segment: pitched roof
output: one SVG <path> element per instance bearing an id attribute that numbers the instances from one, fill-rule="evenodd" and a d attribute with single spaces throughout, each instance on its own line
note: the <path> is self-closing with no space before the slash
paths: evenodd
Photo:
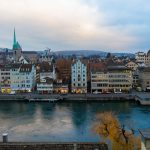
<path id="1" fill-rule="evenodd" d="M 39 54 L 35 51 L 23 51 L 23 54 Z"/>
<path id="2" fill-rule="evenodd" d="M 115 71 L 122 70 L 130 70 L 132 69 L 125 67 L 127 66 L 109 66 L 106 68 L 110 71 L 114 71 L 117 70 Z"/>
<path id="3" fill-rule="evenodd" d="M 20 72 L 31 72 L 32 70 L 32 64 L 22 64 L 20 68 Z"/>
<path id="4" fill-rule="evenodd" d="M 11 66 L 13 69 L 18 68 L 22 65 L 20 64 L 12 64 Z"/>
<path id="5" fill-rule="evenodd" d="M 40 72 L 52 72 L 53 70 L 53 66 L 51 65 L 47 62 L 42 62 L 44 63 L 39 64 L 40 70 Z"/>

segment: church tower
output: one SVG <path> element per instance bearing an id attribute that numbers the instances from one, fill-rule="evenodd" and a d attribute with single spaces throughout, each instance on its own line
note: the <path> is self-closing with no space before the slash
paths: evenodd
<path id="1" fill-rule="evenodd" d="M 13 43 L 13 55 L 14 61 L 16 64 L 19 60 L 19 59 L 22 55 L 22 49 L 20 45 L 16 39 L 16 35 L 15 30 L 14 28 L 14 32 Z"/>

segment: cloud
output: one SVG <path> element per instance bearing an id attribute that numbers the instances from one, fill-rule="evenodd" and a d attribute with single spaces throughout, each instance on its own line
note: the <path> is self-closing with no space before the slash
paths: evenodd
<path id="1" fill-rule="evenodd" d="M 1 25 L 0 32 L 2 33 L 0 36 L 1 41 L 0 46 L 7 47 L 11 47 L 12 43 L 12 37 L 13 27 L 16 26 L 17 36 L 18 40 L 22 46 L 26 50 L 40 50 L 46 47 L 50 47 L 54 50 L 59 50 L 66 49 L 70 50 L 75 49 L 89 49 L 112 50 L 118 50 L 144 48 L 149 48 L 148 40 L 145 40 L 145 37 L 150 38 L 146 31 L 150 32 L 148 27 L 149 23 L 149 9 L 148 5 L 141 0 L 133 0 L 132 2 L 128 0 L 124 1 L 114 0 L 110 1 L 106 0 L 98 1 L 100 0 L 69 0 L 71 1 L 63 0 L 12 0 L 14 1 L 6 0 L 0 0 L 0 16 L 1 20 L 0 27 Z M 144 28 L 144 31 L 139 30 Z"/>

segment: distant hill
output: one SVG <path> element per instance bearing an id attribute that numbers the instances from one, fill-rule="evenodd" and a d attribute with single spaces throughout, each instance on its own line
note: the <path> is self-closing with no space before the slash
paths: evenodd
<path id="1" fill-rule="evenodd" d="M 107 56 L 108 52 L 106 52 L 98 50 L 63 50 L 61 51 L 52 51 L 53 54 L 57 55 L 70 56 L 74 55 L 79 56 L 83 56 L 87 57 L 93 55 L 97 55 L 103 58 L 105 58 Z M 135 56 L 134 54 L 130 53 L 110 53 L 118 57 L 126 56 L 132 58 L 136 57 Z M 8 52 L 12 52 L 12 49 L 4 48 L 0 48 L 0 52 L 6 52 L 6 49 Z M 43 53 L 43 51 L 35 51 L 39 54 Z"/>
<path id="2" fill-rule="evenodd" d="M 73 51 L 69 50 L 65 50 L 63 51 L 59 51 L 53 52 L 57 55 L 70 56 L 70 55 L 85 56 L 86 57 L 92 55 L 97 55 L 102 57 L 106 57 L 108 53 L 108 52 L 101 51 L 97 50 L 71 50 Z M 118 57 L 126 56 L 131 58 L 135 57 L 135 55 L 131 53 L 111 53 L 114 55 Z"/>
<path id="3" fill-rule="evenodd" d="M 4 52 L 9 51 L 7 52 L 12 52 L 12 49 L 4 48 L 0 48 L 0 52 Z"/>

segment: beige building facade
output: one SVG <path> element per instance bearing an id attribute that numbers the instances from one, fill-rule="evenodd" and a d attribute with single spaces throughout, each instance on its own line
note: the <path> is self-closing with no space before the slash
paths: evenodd
<path id="1" fill-rule="evenodd" d="M 91 75 L 91 92 L 100 92 L 104 93 L 111 92 L 127 92 L 131 90 L 132 88 L 133 79 L 132 75 L 132 71 L 129 69 L 125 67 L 121 66 L 119 68 L 119 66 L 117 67 L 108 67 L 106 71 L 98 72 L 92 72 Z"/>

